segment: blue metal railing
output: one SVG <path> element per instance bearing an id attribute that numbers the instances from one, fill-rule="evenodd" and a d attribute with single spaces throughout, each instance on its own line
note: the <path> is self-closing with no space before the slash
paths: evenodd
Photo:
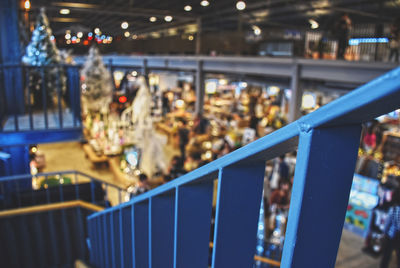
<path id="1" fill-rule="evenodd" d="M 81 200 L 104 207 L 108 207 L 120 204 L 126 201 L 130 197 L 126 190 L 117 185 L 105 182 L 84 173 L 77 171 L 62 171 L 58 172 L 53 172 L 41 173 L 34 175 L 27 174 L 4 177 L 0 177 L 0 210 L 2 210 L 60 202 L 76 200 Z"/>
<path id="2" fill-rule="evenodd" d="M 297 161 L 295 175 L 281 267 L 334 267 L 344 221 L 355 165 L 360 138 L 361 124 L 400 107 L 400 68 L 397 68 L 318 110 L 256 141 L 158 188 L 134 198 L 128 202 L 92 215 L 88 217 L 89 235 L 92 247 L 90 254 L 92 264 L 99 267 L 208 267 L 211 256 L 211 267 L 252 267 L 256 244 L 256 234 L 266 161 L 298 148 Z M 218 188 L 212 253 L 209 257 L 209 237 L 211 225 L 213 182 L 218 179 Z"/>
<path id="3" fill-rule="evenodd" d="M 4 105 L 0 109 L 0 132 L 10 132 L 31 131 L 55 129 L 67 129 L 80 128 L 81 123 L 80 108 L 80 101 L 79 66 L 72 65 L 36 66 L 30 66 L 19 64 L 0 64 L 0 96 Z"/>

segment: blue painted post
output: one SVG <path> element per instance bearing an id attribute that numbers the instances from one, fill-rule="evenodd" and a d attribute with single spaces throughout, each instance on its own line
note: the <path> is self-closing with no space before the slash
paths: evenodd
<path id="1" fill-rule="evenodd" d="M 173 267 L 174 253 L 174 236 L 175 192 L 169 192 L 166 194 L 154 196 L 150 200 L 150 218 L 149 222 L 150 230 L 150 242 L 149 267 L 156 268 Z"/>
<path id="2" fill-rule="evenodd" d="M 121 212 L 118 208 L 117 210 L 113 210 L 110 214 L 112 223 L 112 227 L 110 231 L 112 234 L 113 240 L 112 244 L 113 254 L 113 267 L 122 267 L 121 264 L 121 258 L 120 251 L 121 253 L 120 238 L 120 216 Z"/>
<path id="3" fill-rule="evenodd" d="M 0 3 L 0 63 L 7 64 L 21 64 L 21 49 L 19 36 L 18 13 L 18 1 L 10 0 L 2 0 Z M 7 107 L 7 113 L 10 114 L 18 113 L 20 114 L 24 112 L 24 99 L 22 78 L 22 74 L 20 68 L 10 67 L 4 69 L 4 84 Z M 13 95 L 19 96 L 17 103 L 14 103 Z"/>
<path id="4" fill-rule="evenodd" d="M 226 267 L 235 268 L 252 267 L 256 246 L 256 238 L 258 218 L 262 196 L 265 168 L 265 162 L 239 164 L 222 168 L 219 173 L 219 180 L 215 223 L 214 244 L 212 260 L 212 268 Z"/>
<path id="5" fill-rule="evenodd" d="M 306 130 L 301 130 L 292 196 L 281 267 L 287 268 L 304 267 L 334 267 L 340 240 L 353 177 L 360 137 L 361 127 L 356 125 Z"/>
<path id="6" fill-rule="evenodd" d="M 138 203 L 132 205 L 132 218 L 133 216 L 132 225 L 132 230 L 135 230 L 132 234 L 132 240 L 133 246 L 132 244 L 134 255 L 134 266 L 132 267 L 138 268 L 145 267 L 149 267 L 149 200 L 144 202 Z"/>
<path id="7" fill-rule="evenodd" d="M 213 184 L 213 180 L 211 179 L 204 182 L 190 185 L 180 186 L 176 189 L 175 220 L 175 241 L 174 268 L 183 268 L 187 267 L 196 268 L 208 267 L 209 245 L 210 230 L 211 224 Z"/>
<path id="8" fill-rule="evenodd" d="M 123 218 L 121 219 L 122 225 L 122 241 L 121 248 L 124 250 L 121 250 L 121 260 L 123 264 L 123 268 L 124 267 L 130 268 L 133 267 L 133 254 L 132 242 L 133 244 L 132 237 L 133 230 L 132 225 L 132 207 L 134 206 L 127 206 L 122 209 L 121 217 Z"/>

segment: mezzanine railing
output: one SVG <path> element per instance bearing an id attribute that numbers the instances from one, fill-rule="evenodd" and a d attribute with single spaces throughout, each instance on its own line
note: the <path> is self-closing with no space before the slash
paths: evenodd
<path id="1" fill-rule="evenodd" d="M 72 65 L 36 66 L 29 66 L 21 64 L 4 64 L 0 66 L 0 132 L 8 133 L 24 131 L 32 131 L 58 129 L 70 129 L 79 128 L 81 124 L 80 107 L 80 97 L 79 66 Z"/>
<path id="2" fill-rule="evenodd" d="M 318 110 L 252 143 L 160 187 L 134 198 L 128 202 L 92 215 L 88 217 L 89 234 L 91 246 L 90 258 L 93 265 L 100 267 L 206 267 L 252 267 L 256 244 L 256 234 L 266 161 L 298 148 L 297 161 L 292 196 L 281 267 L 334 267 L 344 221 L 355 165 L 360 138 L 361 124 L 400 107 L 400 68 L 397 68 Z M 213 180 L 218 180 L 218 188 L 213 242 L 214 246 L 210 256 L 209 249 L 212 210 Z"/>

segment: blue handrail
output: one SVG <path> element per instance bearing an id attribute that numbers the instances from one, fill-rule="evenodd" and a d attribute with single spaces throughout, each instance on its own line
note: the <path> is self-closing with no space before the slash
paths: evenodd
<path id="1" fill-rule="evenodd" d="M 254 142 L 166 184 L 134 198 L 126 203 L 88 216 L 89 237 L 93 245 L 91 255 L 93 264 L 102 267 L 159 267 L 207 267 L 211 256 L 211 267 L 251 267 L 256 245 L 256 233 L 265 168 L 265 161 L 294 150 L 298 147 L 297 162 L 281 267 L 334 267 L 346 210 L 359 144 L 362 123 L 399 108 L 400 104 L 400 68 L 397 68 L 348 94 L 322 107 L 316 111 Z M 213 239 L 214 247 L 210 257 L 208 251 L 212 205 L 213 180 L 218 179 L 218 187 L 214 235 Z"/>

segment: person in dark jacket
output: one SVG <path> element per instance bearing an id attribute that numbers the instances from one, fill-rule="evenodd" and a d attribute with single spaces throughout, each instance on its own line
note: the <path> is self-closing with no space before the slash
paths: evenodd
<path id="1" fill-rule="evenodd" d="M 400 268 L 400 188 L 397 188 L 394 192 L 392 196 L 392 200 L 393 206 L 389 211 L 388 219 L 387 220 L 384 231 L 385 237 L 382 254 L 382 260 L 381 258 L 380 268 L 388 268 L 392 254 L 395 249 L 397 257 L 397 265 L 396 267 Z"/>

